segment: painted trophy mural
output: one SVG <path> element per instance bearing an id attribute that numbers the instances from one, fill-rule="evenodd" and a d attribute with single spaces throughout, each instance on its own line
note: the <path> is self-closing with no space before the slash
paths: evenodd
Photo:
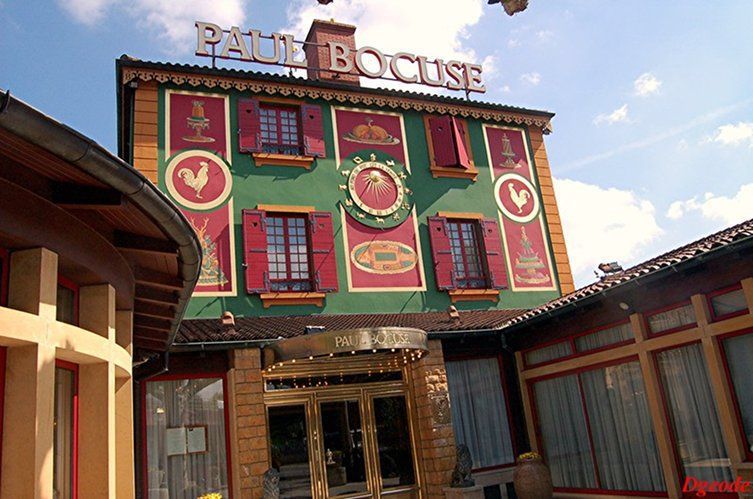
<path id="1" fill-rule="evenodd" d="M 167 191 L 179 207 L 198 235 L 203 254 L 200 277 L 193 296 L 227 296 L 236 294 L 232 197 L 232 177 L 229 166 L 230 157 L 228 111 L 227 97 L 221 95 L 168 91 L 166 95 L 165 146 L 167 165 L 164 172 L 164 181 Z"/>
<path id="2" fill-rule="evenodd" d="M 410 183 L 411 176 L 406 149 L 402 116 L 395 113 L 376 113 L 350 109 L 334 108 L 333 123 L 336 136 L 338 170 L 342 178 L 339 188 L 341 195 L 340 204 L 343 221 L 343 235 L 348 261 L 348 283 L 350 291 L 394 291 L 425 290 L 425 284 L 418 239 L 417 222 Z"/>
<path id="3" fill-rule="evenodd" d="M 494 191 L 494 198 L 498 208 L 500 221 L 503 229 L 503 239 L 512 289 L 516 291 L 531 291 L 556 290 L 553 267 L 545 230 L 543 216 L 527 145 L 523 131 L 519 129 L 488 125 L 484 125 L 484 132 Z"/>

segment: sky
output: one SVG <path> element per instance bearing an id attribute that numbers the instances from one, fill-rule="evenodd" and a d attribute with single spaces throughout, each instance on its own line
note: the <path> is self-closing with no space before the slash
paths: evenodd
<path id="1" fill-rule="evenodd" d="M 553 133 L 545 139 L 576 285 L 591 283 L 597 263 L 617 260 L 624 268 L 753 216 L 753 37 L 749 34 L 753 11 L 752 0 L 728 0 L 718 3 L 696 0 L 636 0 L 628 2 L 589 0 L 531 0 L 527 10 L 509 18 L 499 5 L 487 5 L 485 0 L 336 0 L 326 8 L 310 0 L 0 0 L 0 87 L 116 151 L 115 59 L 124 53 L 145 60 L 206 64 L 207 60 L 195 57 L 195 19 L 304 37 L 314 17 L 357 24 L 357 44 L 375 46 L 387 54 L 402 50 L 431 57 L 482 62 L 488 92 L 473 99 L 554 111 Z"/>

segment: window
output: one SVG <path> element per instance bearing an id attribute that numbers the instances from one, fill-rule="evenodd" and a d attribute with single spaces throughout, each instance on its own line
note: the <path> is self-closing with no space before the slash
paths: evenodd
<path id="1" fill-rule="evenodd" d="M 524 353 L 525 365 L 531 366 L 548 362 L 557 359 L 567 357 L 573 354 L 572 344 L 568 341 L 564 341 L 541 347 L 530 350 Z"/>
<path id="2" fill-rule="evenodd" d="M 288 107 L 278 107 L 262 104 L 260 107 L 260 118 L 259 123 L 261 135 L 262 149 L 263 152 L 291 155 L 296 155 L 301 154 L 301 145 L 299 125 L 299 117 L 297 109 Z"/>
<path id="3" fill-rule="evenodd" d="M 256 165 L 298 166 L 310 168 L 313 158 L 326 156 L 321 108 L 316 105 L 290 103 L 282 104 L 261 101 L 257 99 L 238 99 L 238 137 L 240 153 L 252 153 Z"/>
<path id="4" fill-rule="evenodd" d="M 243 220 L 246 288 L 248 293 L 259 294 L 265 299 L 265 295 L 271 293 L 282 295 L 293 293 L 320 293 L 319 297 L 308 297 L 317 302 L 307 303 L 321 306 L 324 293 L 338 291 L 337 267 L 334 246 L 334 233 L 331 213 L 314 211 L 308 207 L 284 207 L 263 205 L 271 210 L 243 210 Z M 279 208 L 287 208 L 288 212 L 282 212 Z"/>
<path id="5" fill-rule="evenodd" d="M 478 239 L 478 224 L 472 221 L 448 220 L 448 232 L 451 246 L 453 262 L 453 270 L 458 288 L 485 288 L 487 280 L 481 257 L 481 251 Z"/>
<path id="6" fill-rule="evenodd" d="M 7 297 L 9 274 L 9 256 L 8 252 L 4 248 L 0 248 L 0 306 L 4 306 L 7 305 Z"/>
<path id="7" fill-rule="evenodd" d="M 445 363 L 451 403 L 452 421 L 456 442 L 466 444 L 470 450 L 474 468 L 485 468 L 511 464 L 515 462 L 515 454 L 511 438 L 505 394 L 503 389 L 498 357 L 477 359 L 449 361 Z"/>
<path id="8" fill-rule="evenodd" d="M 525 365 L 529 367 L 542 364 L 580 354 L 584 354 L 626 344 L 635 340 L 629 321 L 618 324 L 599 328 L 572 336 L 565 340 L 559 340 L 555 343 L 530 349 L 524 352 Z"/>
<path id="9" fill-rule="evenodd" d="M 662 351 L 656 354 L 657 363 L 664 397 L 674 437 L 675 450 L 684 476 L 692 476 L 700 480 L 717 481 L 733 479 L 716 408 L 701 344 L 693 344 Z"/>
<path id="10" fill-rule="evenodd" d="M 446 115 L 442 116 L 425 116 L 424 120 L 427 142 L 429 149 L 430 170 L 434 178 L 442 177 L 457 178 L 467 178 L 475 181 L 478 173 L 473 161 L 467 125 L 466 121 L 460 118 Z"/>
<path id="11" fill-rule="evenodd" d="M 631 360 L 608 366 L 592 368 L 583 371 L 537 381 L 532 386 L 536 414 L 540 430 L 541 447 L 551 470 L 555 487 L 581 489 L 658 492 L 665 490 L 664 482 L 639 362 Z"/>
<path id="12" fill-rule="evenodd" d="M 738 286 L 732 289 L 729 288 L 712 293 L 708 295 L 709 308 L 713 320 L 720 320 L 744 314 L 748 312 L 748 306 L 744 291 Z"/>
<path id="13" fill-rule="evenodd" d="M 70 280 L 60 276 L 58 280 L 57 293 L 56 321 L 63 322 L 74 325 L 78 325 L 78 286 Z"/>
<path id="14" fill-rule="evenodd" d="M 504 289 L 508 287 L 506 265 L 502 249 L 500 232 L 496 220 L 484 218 L 477 214 L 466 214 L 465 218 L 442 216 L 427 217 L 437 286 L 441 290 L 486 289 Z"/>
<path id="15" fill-rule="evenodd" d="M 723 351 L 730 382 L 734 390 L 734 396 L 737 407 L 737 414 L 743 436 L 746 440 L 747 452 L 749 460 L 753 460 L 753 376 L 750 369 L 750 360 L 753 356 L 753 335 L 750 331 L 746 331 L 742 334 L 736 334 L 722 340 Z"/>
<path id="16" fill-rule="evenodd" d="M 673 307 L 667 310 L 657 312 L 647 315 L 648 331 L 653 334 L 665 334 L 678 331 L 683 330 L 696 325 L 696 318 L 693 306 L 690 302 L 679 306 Z"/>
<path id="17" fill-rule="evenodd" d="M 146 462 L 145 477 L 146 497 L 177 499 L 191 499 L 212 493 L 218 493 L 225 498 L 229 497 L 229 447 L 226 429 L 227 408 L 224 377 L 218 376 L 204 376 L 195 378 L 163 379 L 147 382 L 144 394 Z"/>
<path id="18" fill-rule="evenodd" d="M 267 215 L 267 247 L 270 287 L 270 291 L 309 291 L 312 287 L 309 268 L 309 250 L 306 219 L 302 216 Z"/>
<path id="19" fill-rule="evenodd" d="M 78 365 L 57 360 L 55 374 L 54 403 L 53 475 L 54 497 L 62 499 L 70 499 L 77 496 L 77 465 L 78 401 Z"/>

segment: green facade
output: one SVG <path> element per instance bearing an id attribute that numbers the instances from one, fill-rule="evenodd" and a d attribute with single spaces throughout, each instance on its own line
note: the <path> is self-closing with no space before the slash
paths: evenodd
<path id="1" fill-rule="evenodd" d="M 479 171 L 476 183 L 466 179 L 433 178 L 429 169 L 429 156 L 423 114 L 412 110 L 402 110 L 412 174 L 411 183 L 413 187 L 423 264 L 427 290 L 423 292 L 348 292 L 341 222 L 338 204 L 341 196 L 337 189 L 343 178 L 336 168 L 332 118 L 332 103 L 322 100 L 305 102 L 321 105 L 326 145 L 326 157 L 317 159 L 310 170 L 283 166 L 255 167 L 251 155 L 239 153 L 237 131 L 237 100 L 251 95 L 234 90 L 227 90 L 230 100 L 230 120 L 233 187 L 232 194 L 234 214 L 237 296 L 194 297 L 188 307 L 186 318 L 206 317 L 215 319 L 227 310 L 239 317 L 322 314 L 401 313 L 445 310 L 452 304 L 447 292 L 438 290 L 435 283 L 431 250 L 426 219 L 439 211 L 483 213 L 485 217 L 497 219 L 498 211 L 494 198 L 481 121 L 471 118 L 467 119 L 473 158 Z M 327 293 L 323 306 L 274 306 L 265 310 L 258 295 L 246 294 L 243 273 L 243 241 L 241 213 L 243 209 L 254 208 L 259 204 L 315 206 L 316 210 L 332 212 L 333 216 L 339 285 L 339 292 Z M 456 303 L 459 310 L 529 308 L 559 296 L 559 291 L 512 291 L 507 289 L 501 291 L 497 302 L 484 301 Z M 165 169 L 170 158 L 165 158 L 165 100 L 167 88 L 201 93 L 202 88 L 188 88 L 162 84 L 159 89 L 158 186 L 166 193 Z M 360 109 L 398 112 L 398 110 L 352 106 Z M 215 94 L 223 92 L 218 87 L 205 92 Z M 530 152 L 530 137 L 524 127 L 524 131 Z M 348 103 L 337 103 L 341 106 L 350 107 Z"/>

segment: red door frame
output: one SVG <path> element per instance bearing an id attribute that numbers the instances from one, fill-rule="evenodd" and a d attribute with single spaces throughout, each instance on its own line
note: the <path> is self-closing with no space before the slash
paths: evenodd
<path id="1" fill-rule="evenodd" d="M 535 383 L 547 380 L 571 375 L 575 375 L 580 394 L 580 400 L 584 415 L 589 442 L 591 459 L 593 463 L 594 475 L 597 488 L 593 489 L 566 487 L 555 487 L 554 492 L 628 496 L 659 497 L 668 497 L 668 492 L 611 490 L 600 488 L 600 480 L 598 466 L 595 455 L 595 450 L 588 412 L 585 402 L 585 398 L 580 377 L 581 373 L 616 365 L 639 361 L 639 357 L 635 355 L 623 357 L 564 371 L 541 376 L 527 380 L 526 385 L 531 408 L 536 440 L 539 449 L 543 451 L 544 447 L 542 442 L 534 389 Z"/>
<path id="2" fill-rule="evenodd" d="M 78 499 L 78 464 L 79 414 L 79 368 L 78 364 L 72 363 L 64 360 L 56 359 L 55 364 L 56 368 L 67 370 L 74 374 L 73 382 L 72 423 L 72 464 L 71 477 L 72 499 Z"/>
<path id="3" fill-rule="evenodd" d="M 143 497 L 147 497 L 148 493 L 148 468 L 146 403 L 147 385 L 154 382 L 187 379 L 218 378 L 222 380 L 223 394 L 223 406 L 225 430 L 226 461 L 229 499 L 233 499 L 233 483 L 231 451 L 229 411 L 227 372 L 200 372 L 198 373 L 181 373 L 171 374 L 169 373 L 151 378 L 143 382 L 140 396 L 141 400 L 141 423 L 142 433 L 141 437 L 142 457 L 142 489 Z"/>
<path id="4" fill-rule="evenodd" d="M 507 416 L 508 420 L 507 424 L 513 450 L 515 456 L 519 455 L 519 445 L 518 440 L 519 436 L 517 436 L 512 425 L 512 414 L 508 392 L 507 377 L 504 370 L 504 360 L 502 354 L 490 355 L 475 355 L 471 353 L 457 354 L 459 355 L 446 354 L 444 361 L 447 362 L 488 359 L 493 358 L 497 360 L 501 388 Z M 497 465 L 472 469 L 475 472 L 481 472 L 509 468 L 515 466 L 516 460 L 514 456 L 513 462 Z"/>

